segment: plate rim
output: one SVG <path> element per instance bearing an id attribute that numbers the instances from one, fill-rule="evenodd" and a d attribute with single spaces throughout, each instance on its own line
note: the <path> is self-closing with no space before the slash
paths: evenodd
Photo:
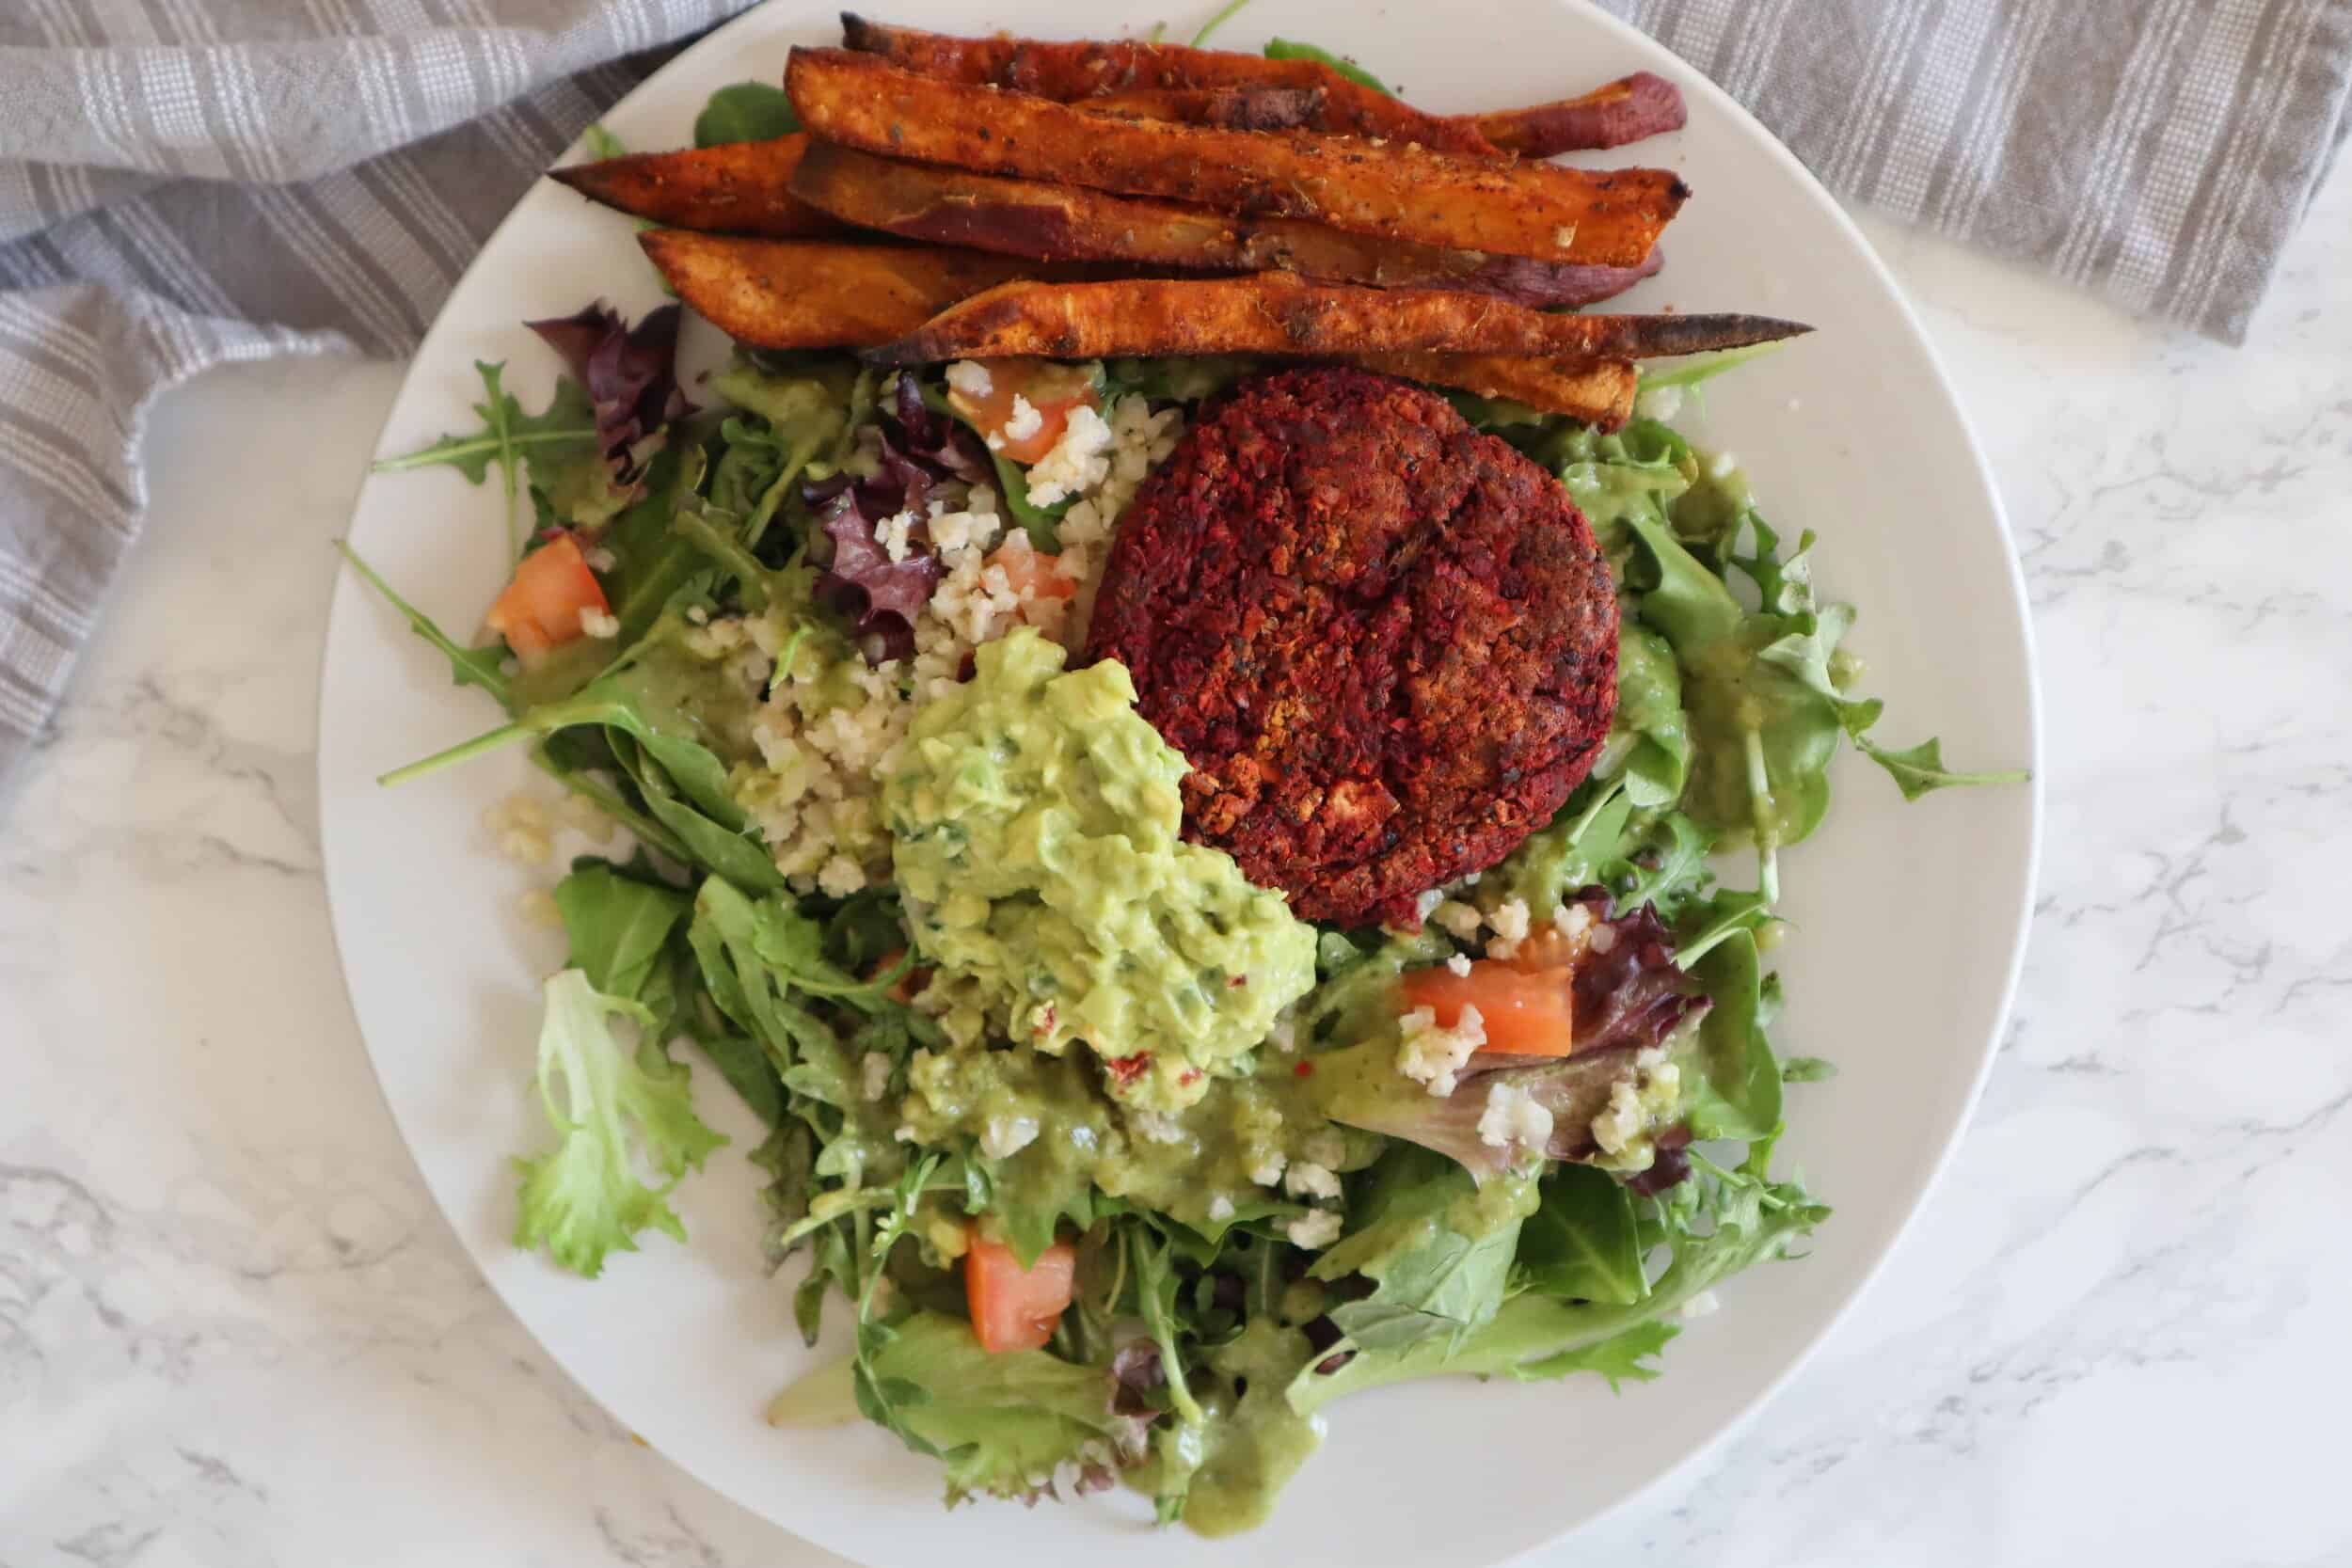
<path id="1" fill-rule="evenodd" d="M 1922 1213 L 1941 1187 L 1975 1118 L 2013 1015 L 2031 934 L 2047 825 L 2043 675 L 2027 584 L 1995 475 L 1945 360 L 1904 287 L 1849 212 L 1776 135 L 1696 65 L 1592 0 L 1549 0 L 1635 52 L 1661 56 L 1675 68 L 1683 91 L 1730 120 L 1793 181 L 1867 264 L 1892 304 L 1933 387 L 1940 420 L 1957 432 L 1970 463 L 1978 506 L 2002 544 L 2003 578 L 2022 655 L 2028 780 L 2019 893 L 1992 1021 L 1958 1110 L 1889 1237 L 1791 1352 L 1781 1369 L 1722 1418 L 1705 1438 L 1643 1481 L 1579 1517 L 1544 1530 L 1511 1552 L 1513 1560 L 1546 1550 L 1647 1502 L 1728 1446 L 1799 1376 L 1876 1286 L 1916 1231 Z M 504 1311 L 566 1379 L 615 1421 L 622 1419 L 587 1378 L 537 1331 L 501 1280 L 475 1258 L 460 1217 L 447 1212 L 404 1122 L 360 1014 L 345 955 L 346 920 L 355 933 L 365 927 L 338 896 L 336 837 L 326 825 L 332 800 L 326 734 L 336 627 L 366 595 L 357 575 L 340 563 L 328 594 L 314 695 L 313 785 L 318 789 L 321 870 L 340 987 L 380 1103 L 397 1133 L 405 1156 L 472 1267 Z M 395 476 L 373 472 L 417 375 L 433 360 L 445 330 L 454 330 L 449 304 L 463 293 L 539 187 L 544 173 L 532 181 L 478 245 L 414 349 L 376 433 L 339 544 L 345 542 L 373 484 Z M 599 120 L 660 89 L 665 78 L 699 55 L 724 52 L 739 35 L 755 32 L 771 12 L 802 9 L 790 0 L 756 0 L 745 10 L 698 37 L 600 113 Z M 663 1463 L 802 1544 L 850 1557 L 842 1547 L 806 1535 L 658 1446 Z"/>

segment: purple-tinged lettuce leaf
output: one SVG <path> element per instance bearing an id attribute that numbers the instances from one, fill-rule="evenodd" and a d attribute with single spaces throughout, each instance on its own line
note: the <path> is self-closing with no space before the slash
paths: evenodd
<path id="1" fill-rule="evenodd" d="M 914 376 L 902 372 L 897 382 L 892 409 L 898 429 L 895 433 L 885 427 L 886 441 L 895 434 L 898 445 L 908 454 L 935 466 L 941 472 L 972 483 L 985 483 L 994 471 L 987 452 L 975 433 L 960 421 L 929 407 Z"/>
<path id="2" fill-rule="evenodd" d="M 875 537 L 881 525 L 903 512 L 923 517 L 932 490 L 945 481 L 980 482 L 990 471 L 986 453 L 968 429 L 929 408 L 914 375 L 899 375 L 890 411 L 877 423 L 882 438 L 876 473 L 863 480 L 838 475 L 803 486 L 803 500 L 814 509 L 832 550 L 816 588 L 819 598 L 848 618 L 861 649 L 871 664 L 910 656 L 914 649 L 914 624 L 943 575 L 940 564 L 918 533 L 906 559 L 894 562 Z"/>
<path id="3" fill-rule="evenodd" d="M 860 484 L 844 487 L 824 504 L 819 526 L 831 545 L 831 556 L 815 587 L 818 596 L 848 619 L 858 645 L 872 665 L 911 656 L 914 646 L 914 625 L 942 576 L 939 561 L 929 553 L 910 553 L 904 561 L 893 562 L 875 535 L 876 523 L 895 514 L 870 516 L 859 502 Z"/>
<path id="4" fill-rule="evenodd" d="M 638 445 L 692 409 L 675 382 L 675 360 L 682 310 L 675 303 L 651 311 L 633 327 L 600 299 L 569 317 L 545 319 L 525 323 L 559 354 L 591 403 L 599 449 L 624 482 L 636 478 Z"/>

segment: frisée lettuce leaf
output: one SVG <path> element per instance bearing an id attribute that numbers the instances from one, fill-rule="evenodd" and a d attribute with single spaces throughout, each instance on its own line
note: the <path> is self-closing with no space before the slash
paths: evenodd
<path id="1" fill-rule="evenodd" d="M 727 1141 L 695 1116 L 686 1069 L 666 1060 L 650 1040 L 633 1049 L 614 1034 L 613 1019 L 650 1023 L 653 1014 L 641 1004 L 597 991 L 580 969 L 565 969 L 547 980 L 536 1078 L 541 1101 L 559 1140 L 554 1150 L 514 1162 L 520 1177 L 516 1243 L 527 1249 L 545 1248 L 554 1262 L 592 1279 L 599 1275 L 610 1253 L 637 1250 L 636 1235 L 649 1227 L 683 1242 L 684 1226 L 666 1199 L 679 1179 Z M 641 1174 L 641 1166 L 663 1179 L 655 1186 Z"/>

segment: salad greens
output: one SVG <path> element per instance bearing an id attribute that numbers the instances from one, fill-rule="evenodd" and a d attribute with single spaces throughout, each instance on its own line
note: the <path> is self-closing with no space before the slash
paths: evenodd
<path id="1" fill-rule="evenodd" d="M 1138 718 L 1117 665 L 1073 673 L 1033 629 L 1001 634 L 930 691 L 913 674 L 966 533 L 993 566 L 1050 559 L 1076 509 L 1027 507 L 1019 468 L 985 451 L 932 372 L 882 378 L 842 356 L 739 356 L 694 408 L 675 384 L 674 306 L 632 325 L 598 307 L 536 326 L 568 372 L 534 414 L 483 363 L 479 423 L 382 467 L 446 467 L 502 492 L 521 539 L 516 582 L 569 581 L 582 631 L 544 651 L 463 644 L 352 561 L 452 672 L 505 710 L 501 726 L 385 776 L 391 783 L 509 745 L 631 832 L 634 857 L 578 860 L 553 890 L 569 956 L 547 987 L 536 1074 L 549 1137 L 517 1166 L 517 1242 L 590 1278 L 651 1229 L 684 1240 L 671 1192 L 727 1141 L 697 1114 L 683 1053 L 701 1054 L 754 1118 L 772 1265 L 798 1267 L 793 1320 L 814 1345 L 832 1308 L 848 1354 L 770 1407 L 782 1424 L 866 1418 L 942 1464 L 950 1499 L 1138 1486 L 1163 1519 L 1216 1535 L 1253 1525 L 1320 1438 L 1323 1407 L 1353 1391 L 1429 1375 L 1652 1379 L 1687 1307 L 1726 1277 L 1796 1249 L 1829 1211 L 1771 1164 L 1794 1090 L 1832 1069 L 1772 1048 L 1781 860 L 1828 812 L 1834 757 L 1850 744 L 1911 797 L 2020 776 L 1948 769 L 1936 742 L 1886 748 L 1848 642 L 1853 613 L 1816 592 L 1809 532 L 1787 546 L 1737 474 L 1655 417 L 1613 433 L 1459 396 L 1465 415 L 1558 475 L 1593 527 L 1620 583 L 1619 702 L 1600 760 L 1552 821 L 1406 930 L 1310 928 L 1174 833 L 1182 760 Z M 1575 1053 L 1474 1060 L 1473 1014 L 1441 1024 L 1414 988 L 1522 963 L 1571 977 Z M 1091 396 L 1181 408 L 1249 372 L 1244 361 L 1124 361 L 1099 368 Z M 897 713 L 863 793 L 820 790 L 798 736 Z M 697 142 L 777 134 L 776 103 L 749 83 L 712 101 Z M 821 801 L 844 866 L 789 859 L 775 834 Z M 1028 1320 L 981 1280 L 1051 1281 Z M 1718 884 L 1718 851 L 1755 851 L 1754 887 Z M 1677 395 L 1732 361 L 1723 358 L 1652 378 Z M 1104 1048 L 1150 1017 L 1159 1055 Z M 579 572 L 534 569 L 539 551 L 579 552 Z"/>
<path id="2" fill-rule="evenodd" d="M 787 94 L 777 86 L 762 81 L 744 81 L 723 87 L 714 92 L 693 124 L 693 140 L 696 148 L 773 139 L 801 130 L 801 124 Z"/>

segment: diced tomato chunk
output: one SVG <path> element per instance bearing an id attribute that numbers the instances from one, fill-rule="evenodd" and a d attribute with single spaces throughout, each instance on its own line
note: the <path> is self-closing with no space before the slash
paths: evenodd
<path id="1" fill-rule="evenodd" d="M 1050 1245 L 1033 1266 L 1024 1271 L 1010 1246 L 980 1236 L 974 1232 L 962 1261 L 969 1313 L 981 1348 L 991 1353 L 1041 1349 L 1050 1340 L 1061 1315 L 1071 1303 L 1074 1277 L 1075 1250 L 1066 1243 Z"/>
<path id="2" fill-rule="evenodd" d="M 1023 599 L 1066 599 L 1075 594 L 1076 581 L 1062 568 L 1059 557 L 1036 550 L 1029 546 L 1026 534 L 1016 534 L 1018 543 L 1009 541 L 991 553 L 985 563 L 1004 569 L 1011 592 Z"/>
<path id="3" fill-rule="evenodd" d="M 1428 1006 L 1441 1028 L 1458 1024 L 1465 1006 L 1475 1006 L 1483 1022 L 1486 1052 L 1527 1055 L 1565 1055 L 1573 1050 L 1571 971 L 1565 967 L 1527 970 L 1508 961 L 1487 959 L 1471 963 L 1469 974 L 1457 974 L 1444 965 L 1416 970 L 1403 975 L 1404 1006 L 1408 1009 Z"/>
<path id="4" fill-rule="evenodd" d="M 485 616 L 486 626 L 501 635 L 525 668 L 534 667 L 551 651 L 583 635 L 582 613 L 610 614 L 609 602 L 574 537 L 564 532 L 518 562 L 513 578 Z"/>
<path id="5" fill-rule="evenodd" d="M 1011 358 L 982 361 L 990 376 L 989 391 L 977 396 L 949 383 L 948 400 L 951 406 L 992 442 L 992 449 L 1012 461 L 1028 467 L 1041 459 L 1058 444 L 1072 410 L 1081 405 L 1100 409 L 1100 398 L 1089 377 L 1073 368 L 1037 358 Z M 1028 428 L 1028 419 L 1015 404 L 1018 397 L 1036 412 L 1035 428 Z M 1006 427 L 1018 418 L 1023 433 L 1015 435 Z"/>

